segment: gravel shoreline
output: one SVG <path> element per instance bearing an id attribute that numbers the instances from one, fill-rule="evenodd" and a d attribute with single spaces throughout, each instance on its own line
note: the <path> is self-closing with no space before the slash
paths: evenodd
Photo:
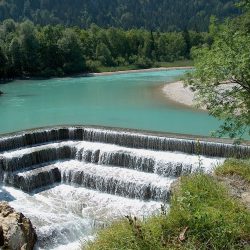
<path id="1" fill-rule="evenodd" d="M 186 106 L 192 108 L 196 108 L 195 105 L 195 93 L 188 87 L 184 87 L 184 82 L 182 81 L 176 81 L 178 82 L 169 83 L 164 85 L 162 88 L 163 93 L 166 98 L 172 102 Z M 198 108 L 201 110 L 205 110 L 205 108 Z"/>
<path id="2" fill-rule="evenodd" d="M 87 75 L 96 76 L 102 76 L 107 75 L 120 74 L 135 73 L 148 72 L 161 71 L 178 70 L 193 69 L 193 67 L 191 66 L 187 66 L 185 67 L 168 67 L 152 68 L 146 69 L 130 70 L 120 71 L 108 72 L 94 73 L 90 73 Z"/>

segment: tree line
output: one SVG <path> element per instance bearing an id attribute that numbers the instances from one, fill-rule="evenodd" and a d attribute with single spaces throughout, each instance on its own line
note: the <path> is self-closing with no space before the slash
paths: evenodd
<path id="1" fill-rule="evenodd" d="M 25 21 L 17 24 L 13 19 L 8 19 L 0 23 L 0 78 L 12 78 L 22 76 L 61 76 L 71 74 L 96 71 L 98 67 L 103 66 L 109 67 L 135 65 L 139 68 L 145 68 L 150 67 L 157 62 L 170 62 L 190 58 L 190 51 L 192 47 L 197 47 L 212 43 L 212 38 L 208 33 L 192 31 L 174 32 L 155 32 L 138 29 L 125 30 L 117 28 L 113 28 L 103 29 L 93 24 L 89 29 L 82 29 L 78 27 L 66 28 L 61 25 L 52 25 L 42 26 L 36 25 L 30 21 Z"/>
<path id="2" fill-rule="evenodd" d="M 236 0 L 200 0 L 196 1 L 192 0 L 114 0 L 52 0 L 0 0 L 0 21 L 11 18 L 18 22 L 28 19 L 32 20 L 36 24 L 42 25 L 55 24 L 60 24 L 68 26 L 78 26 L 84 28 L 89 28 L 93 22 L 102 28 L 114 27 L 126 29 L 139 28 L 143 28 L 148 30 L 173 31 L 181 31 L 185 29 L 201 31 L 207 31 L 211 15 L 215 15 L 223 20 L 226 17 L 240 13 L 235 6 Z"/>

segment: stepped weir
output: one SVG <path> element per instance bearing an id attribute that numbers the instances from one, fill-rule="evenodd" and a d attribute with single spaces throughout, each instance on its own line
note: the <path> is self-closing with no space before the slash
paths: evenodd
<path id="1" fill-rule="evenodd" d="M 189 137 L 128 130 L 121 130 L 108 128 L 79 126 L 71 127 L 62 127 L 38 129 L 0 136 L 0 179 L 2 184 L 0 198 L 8 200 L 14 207 L 29 216 L 37 228 L 39 240 L 38 244 L 40 249 L 52 249 L 62 245 L 68 245 L 82 237 L 90 237 L 93 233 L 93 228 L 105 224 L 110 218 L 133 214 L 144 216 L 157 212 L 161 204 L 169 202 L 171 184 L 180 176 L 198 172 L 210 172 L 227 157 L 250 157 L 250 145 L 233 145 L 230 141 L 205 138 L 193 139 Z"/>

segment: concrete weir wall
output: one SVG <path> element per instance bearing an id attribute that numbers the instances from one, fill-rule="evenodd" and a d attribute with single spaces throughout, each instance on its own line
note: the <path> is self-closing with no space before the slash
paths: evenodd
<path id="1" fill-rule="evenodd" d="M 8 197 L 10 203 L 14 208 L 28 216 L 36 229 L 38 240 L 37 245 L 42 249 L 51 249 L 62 245 L 73 244 L 77 245 L 83 234 L 87 237 L 95 231 L 92 227 L 99 219 L 99 223 L 105 224 L 107 218 L 112 218 L 134 213 L 143 217 L 159 212 L 162 204 L 168 205 L 171 195 L 171 187 L 178 177 L 198 172 L 211 173 L 217 165 L 223 163 L 226 157 L 234 157 L 243 158 L 250 157 L 250 146 L 247 142 L 243 145 L 234 145 L 230 140 L 221 140 L 210 138 L 198 138 L 190 136 L 100 127 L 88 126 L 59 126 L 61 127 L 41 128 L 0 136 L 0 187 L 3 197 Z"/>
<path id="2" fill-rule="evenodd" d="M 107 143 L 126 147 L 146 149 L 166 151 L 176 151 L 185 153 L 216 157 L 230 157 L 245 158 L 250 157 L 250 142 L 246 142 L 241 145 L 236 145 L 230 140 L 205 137 L 199 137 L 187 135 L 172 134 L 153 132 L 103 127 L 89 126 L 60 126 L 62 127 L 43 128 L 31 130 L 0 136 L 0 152 L 30 146 L 37 144 L 48 143 L 57 141 L 76 140 Z"/>

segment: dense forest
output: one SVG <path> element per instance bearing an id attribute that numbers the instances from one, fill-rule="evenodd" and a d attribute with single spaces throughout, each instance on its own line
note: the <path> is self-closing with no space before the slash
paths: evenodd
<path id="1" fill-rule="evenodd" d="M 82 29 L 77 27 L 67 28 L 61 25 L 49 25 L 45 26 L 35 25 L 30 21 L 26 21 L 19 23 L 14 22 L 11 18 L 0 23 L 0 79 L 13 78 L 19 76 L 61 76 L 70 74 L 95 71 L 99 66 L 122 66 L 135 65 L 139 68 L 145 68 L 153 66 L 159 62 L 170 62 L 178 60 L 189 59 L 191 47 L 200 46 L 204 44 L 211 44 L 212 40 L 208 33 L 204 32 L 201 33 L 193 31 L 173 32 L 155 32 L 138 29 L 124 30 L 116 28 L 103 29 L 93 24 L 89 29 Z"/>
<path id="2" fill-rule="evenodd" d="M 186 0 L 142 0 L 138 1 L 126 0 L 69 0 L 0 0 L 0 79 L 6 79 L 24 76 L 61 76 L 71 74 L 97 71 L 101 67 L 127 67 L 133 65 L 137 68 L 145 68 L 156 66 L 160 62 L 172 62 L 177 60 L 190 59 L 190 54 L 192 47 L 199 47 L 206 44 L 212 45 L 212 37 L 206 32 L 212 13 L 222 19 L 227 16 L 235 15 L 240 12 L 235 5 L 236 0 L 213 0 L 209 1 L 201 0 L 196 1 Z"/>
<path id="3" fill-rule="evenodd" d="M 19 22 L 29 19 L 36 24 L 44 25 L 53 24 L 61 24 L 69 26 L 78 26 L 84 28 L 89 28 L 93 22 L 103 28 L 114 27 L 126 29 L 139 28 L 156 31 L 183 31 L 184 29 L 200 31 L 207 31 L 211 15 L 215 15 L 222 20 L 226 17 L 238 14 L 239 11 L 235 7 L 236 0 L 177 0 L 111 0 L 43 0 L 0 0 L 0 21 L 11 18 Z"/>

